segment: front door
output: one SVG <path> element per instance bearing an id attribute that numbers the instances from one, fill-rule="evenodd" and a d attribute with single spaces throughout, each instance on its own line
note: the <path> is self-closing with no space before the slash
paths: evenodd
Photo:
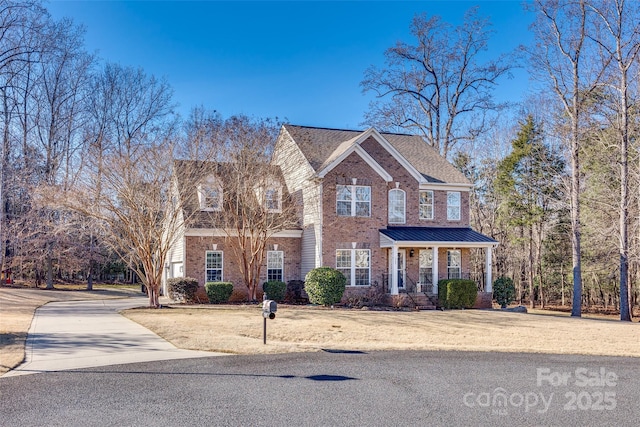
<path id="1" fill-rule="evenodd" d="M 406 251 L 403 249 L 399 249 L 398 252 L 397 268 L 398 280 L 398 289 L 405 289 L 406 269 L 405 263 L 406 259 Z"/>

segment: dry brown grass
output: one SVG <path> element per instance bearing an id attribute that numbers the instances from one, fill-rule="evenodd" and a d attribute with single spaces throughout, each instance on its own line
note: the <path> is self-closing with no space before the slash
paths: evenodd
<path id="1" fill-rule="evenodd" d="M 268 321 L 267 346 L 262 343 L 263 318 L 258 306 L 202 306 L 179 306 L 163 310 L 135 309 L 124 312 L 126 316 L 148 328 L 181 348 L 244 354 L 316 351 L 323 349 L 362 350 L 461 350 L 527 352 L 631 356 L 640 357 L 639 323 L 623 323 L 610 318 L 587 315 L 582 319 L 570 318 L 568 314 L 536 310 L 528 314 L 475 310 L 456 311 L 388 312 L 337 309 L 333 310 L 318 307 L 280 306 L 276 319 Z M 47 302 L 120 297 L 139 292 L 139 288 L 107 287 L 96 286 L 97 292 L 82 291 L 83 286 L 58 286 L 57 290 L 0 288 L 0 375 L 22 362 L 26 338 L 35 309 Z"/>
<path id="2" fill-rule="evenodd" d="M 138 309 L 123 312 L 126 316 L 150 329 L 179 347 L 183 348 L 243 354 L 316 351 L 323 349 L 360 350 L 364 351 L 385 350 L 448 350 L 522 352 L 627 356 L 640 357 L 640 324 L 599 318 L 571 318 L 563 314 L 512 313 L 495 310 L 466 310 L 403 312 L 328 309 L 312 307 L 280 306 L 276 319 L 267 321 L 267 345 L 263 345 L 263 320 L 260 308 L 255 306 L 199 306 L 160 310 Z"/>
<path id="3" fill-rule="evenodd" d="M 49 290 L 34 288 L 14 288 L 0 287 L 0 375 L 17 366 L 24 360 L 25 352 L 25 344 L 27 336 L 35 310 L 48 302 L 121 297 L 134 293 L 134 288 L 119 286 L 108 286 L 95 285 L 95 292 L 81 291 L 86 287 L 82 285 L 56 285 L 57 289 Z"/>

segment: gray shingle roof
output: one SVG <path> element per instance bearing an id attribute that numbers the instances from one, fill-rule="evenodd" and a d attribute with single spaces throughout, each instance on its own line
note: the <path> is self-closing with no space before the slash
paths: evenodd
<path id="1" fill-rule="evenodd" d="M 434 149 L 425 143 L 421 136 L 389 133 L 380 133 L 417 171 L 423 175 L 428 182 L 458 184 L 469 184 L 468 179 Z M 287 124 L 283 126 L 294 140 L 313 169 L 319 171 L 340 145 L 347 141 L 354 139 L 364 131 L 308 127 Z"/>
<path id="2" fill-rule="evenodd" d="M 394 241 L 429 242 L 469 243 L 498 243 L 497 241 L 474 230 L 468 227 L 451 228 L 445 227 L 389 227 L 378 231 Z"/>

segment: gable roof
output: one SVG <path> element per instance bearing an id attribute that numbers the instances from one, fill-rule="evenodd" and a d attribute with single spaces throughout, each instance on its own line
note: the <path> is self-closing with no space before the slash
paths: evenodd
<path id="1" fill-rule="evenodd" d="M 390 133 L 379 133 L 399 154 L 410 166 L 420 173 L 426 182 L 433 183 L 461 184 L 470 185 L 468 179 L 434 149 L 426 144 L 420 136 Z M 317 173 L 337 158 L 356 142 L 360 136 L 370 131 L 345 130 L 309 127 L 286 124 L 284 127 L 296 143 L 311 166 Z"/>

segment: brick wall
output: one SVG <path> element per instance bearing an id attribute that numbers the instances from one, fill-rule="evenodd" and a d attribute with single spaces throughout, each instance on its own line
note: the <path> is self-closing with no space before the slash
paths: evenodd
<path id="1" fill-rule="evenodd" d="M 235 292 L 247 295 L 247 289 L 239 267 L 240 263 L 233 250 L 232 243 L 224 237 L 186 237 L 185 276 L 197 278 L 200 288 L 200 294 L 206 298 L 204 291 L 205 277 L 205 252 L 213 250 L 213 244 L 217 244 L 216 250 L 223 252 L 223 280 L 233 283 Z M 300 273 L 300 238 L 272 238 L 267 243 L 266 250 L 274 250 L 273 244 L 278 244 L 278 250 L 284 252 L 284 281 L 295 280 L 301 280 Z M 261 272 L 260 286 L 266 279 L 266 252 Z"/>

